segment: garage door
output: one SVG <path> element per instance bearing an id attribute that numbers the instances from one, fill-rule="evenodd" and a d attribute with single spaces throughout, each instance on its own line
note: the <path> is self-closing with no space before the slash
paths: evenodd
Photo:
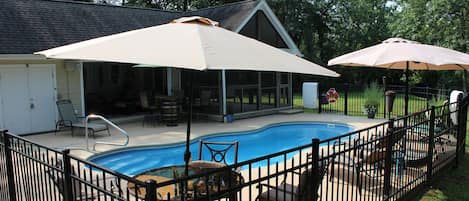
<path id="1" fill-rule="evenodd" d="M 54 77 L 55 69 L 54 65 L 0 65 L 0 118 L 0 126 L 16 134 L 22 134 L 38 132 L 50 131 L 54 129 L 57 116 L 55 104 L 56 97 Z"/>

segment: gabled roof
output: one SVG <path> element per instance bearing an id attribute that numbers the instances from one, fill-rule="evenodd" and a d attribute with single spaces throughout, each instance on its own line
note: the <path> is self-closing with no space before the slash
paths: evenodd
<path id="1" fill-rule="evenodd" d="M 193 16 L 195 15 L 209 18 L 216 21 L 220 22 L 220 25 L 225 28 L 234 31 L 236 31 L 243 22 L 253 11 L 259 3 L 259 1 L 248 0 L 250 1 L 244 1 L 233 3 L 222 5 L 223 6 L 212 7 L 204 9 L 200 9 L 196 11 L 186 12 L 185 15 L 188 16 Z"/>
<path id="2" fill-rule="evenodd" d="M 266 4 L 264 0 L 249 0 L 187 12 L 165 11 L 166 10 L 138 8 L 68 1 L 62 0 L 0 0 L 0 54 L 31 54 L 38 51 L 81 41 L 94 38 L 141 28 L 159 25 L 167 23 L 177 18 L 184 16 L 198 15 L 212 19 L 219 22 L 221 26 L 233 31 L 239 31 L 260 6 Z M 293 43 L 294 49 L 297 49 Z"/>

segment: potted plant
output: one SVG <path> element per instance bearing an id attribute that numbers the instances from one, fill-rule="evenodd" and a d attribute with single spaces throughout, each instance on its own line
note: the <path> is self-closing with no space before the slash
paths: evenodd
<path id="1" fill-rule="evenodd" d="M 373 82 L 365 88 L 364 95 L 365 96 L 364 111 L 370 119 L 374 118 L 378 110 L 380 104 L 383 99 L 383 91 L 378 85 L 376 82 Z"/>
<path id="2" fill-rule="evenodd" d="M 429 100 L 428 101 L 428 105 L 431 106 L 441 106 L 445 104 L 446 100 L 443 95 L 438 95 L 434 97 L 433 97 Z"/>

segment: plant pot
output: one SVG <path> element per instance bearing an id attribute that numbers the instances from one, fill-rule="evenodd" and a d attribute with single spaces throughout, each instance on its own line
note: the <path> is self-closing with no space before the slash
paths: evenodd
<path id="1" fill-rule="evenodd" d="M 367 114 L 368 118 L 370 119 L 374 119 L 375 117 L 376 112 L 374 111 L 369 111 Z"/>

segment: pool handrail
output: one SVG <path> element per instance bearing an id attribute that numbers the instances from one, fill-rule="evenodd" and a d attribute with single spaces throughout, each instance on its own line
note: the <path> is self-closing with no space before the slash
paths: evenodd
<path id="1" fill-rule="evenodd" d="M 88 125 L 88 121 L 91 119 L 99 119 L 110 125 L 119 131 L 124 135 L 126 139 L 124 143 L 116 143 L 100 141 L 95 141 L 93 145 L 93 151 L 95 151 L 96 145 L 99 144 L 109 145 L 118 146 L 127 146 L 129 142 L 129 136 L 127 132 L 109 120 L 100 115 L 93 114 L 89 114 L 91 115 L 86 116 L 85 121 L 85 132 L 86 148 L 88 151 L 92 151 L 89 148 L 89 138 Z"/>

